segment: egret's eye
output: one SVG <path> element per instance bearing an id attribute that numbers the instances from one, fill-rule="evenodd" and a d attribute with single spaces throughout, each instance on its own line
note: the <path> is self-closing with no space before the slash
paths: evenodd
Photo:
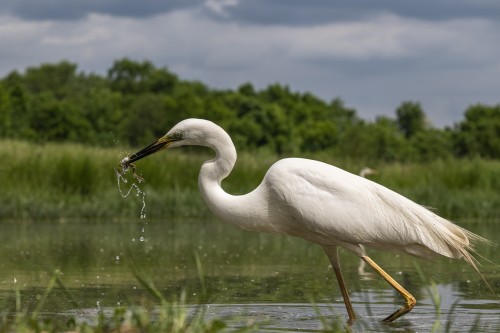
<path id="1" fill-rule="evenodd" d="M 180 132 L 176 132 L 172 134 L 172 138 L 176 140 L 180 140 L 182 138 L 182 134 Z"/>

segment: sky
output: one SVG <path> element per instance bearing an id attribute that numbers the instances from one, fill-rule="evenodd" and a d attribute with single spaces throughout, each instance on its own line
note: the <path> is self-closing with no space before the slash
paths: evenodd
<path id="1" fill-rule="evenodd" d="M 23 71 L 28 67 L 65 60 L 76 63 L 81 71 L 105 74 L 115 60 L 125 57 L 140 61 L 149 60 L 159 67 L 166 67 L 184 79 L 201 81 L 214 88 L 234 89 L 249 81 L 259 90 L 273 83 L 288 85 L 292 91 L 310 92 L 327 101 L 340 97 L 348 107 L 355 108 L 360 117 L 371 121 L 381 114 L 394 117 L 396 108 L 404 101 L 419 102 L 435 127 L 451 126 L 461 120 L 467 107 L 476 103 L 495 105 L 500 103 L 500 0 L 306 0 L 1 0 L 0 5 L 0 77 L 14 70 Z"/>

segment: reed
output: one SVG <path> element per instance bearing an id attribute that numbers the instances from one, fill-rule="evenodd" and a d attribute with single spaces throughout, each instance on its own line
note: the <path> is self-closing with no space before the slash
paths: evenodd
<path id="1" fill-rule="evenodd" d="M 91 219 L 131 217 L 138 217 L 142 202 L 133 198 L 122 199 L 118 191 L 114 168 L 129 151 L 122 148 L 99 148 L 66 143 L 39 145 L 20 141 L 4 140 L 0 142 L 0 219 L 58 219 L 87 218 Z M 453 219 L 474 219 L 497 218 L 500 214 L 500 197 L 497 192 L 500 187 L 500 161 L 479 159 L 449 159 L 420 164 L 381 163 L 369 166 L 379 171 L 370 178 L 422 204 L 436 208 L 440 214 Z M 202 162 L 213 155 L 205 149 L 193 148 L 157 154 L 137 163 L 138 171 L 147 181 L 140 187 L 146 192 L 147 212 L 148 217 L 189 217 L 204 218 L 210 215 L 202 201 L 197 189 L 197 175 Z M 235 170 L 222 185 L 227 191 L 238 194 L 248 192 L 257 186 L 268 168 L 278 157 L 265 152 L 241 153 Z M 356 173 L 365 165 L 364 161 L 341 159 L 328 155 L 308 156 L 319 159 Z M 125 192 L 133 179 L 127 184 L 122 184 Z"/>

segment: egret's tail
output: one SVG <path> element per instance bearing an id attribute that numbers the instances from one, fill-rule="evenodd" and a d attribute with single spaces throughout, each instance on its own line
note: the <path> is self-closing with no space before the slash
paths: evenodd
<path id="1" fill-rule="evenodd" d="M 497 299 L 500 304 L 500 299 L 486 279 L 480 271 L 478 265 L 481 263 L 473 256 L 476 255 L 489 262 L 492 263 L 491 261 L 477 253 L 474 248 L 474 245 L 478 243 L 484 243 L 489 245 L 493 245 L 493 243 L 487 239 L 482 237 L 463 228 L 453 225 L 458 228 L 467 240 L 463 247 L 459 247 L 458 250 L 461 254 L 463 259 L 470 265 L 481 278 L 488 288 Z"/>

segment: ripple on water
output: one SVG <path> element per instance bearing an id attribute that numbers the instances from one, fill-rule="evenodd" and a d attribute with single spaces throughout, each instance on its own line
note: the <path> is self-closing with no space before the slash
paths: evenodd
<path id="1" fill-rule="evenodd" d="M 394 311 L 400 304 L 380 302 L 379 291 L 370 291 L 361 295 L 353 294 L 353 303 L 359 318 L 351 327 L 353 332 L 429 332 L 438 327 L 437 332 L 446 332 L 449 324 L 449 330 L 453 332 L 500 332 L 500 309 L 496 308 L 487 309 L 491 302 L 472 301 L 462 300 L 458 303 L 444 302 L 441 306 L 439 316 L 436 312 L 435 308 L 430 299 L 422 299 L 412 312 L 392 323 L 388 324 L 379 321 Z M 220 304 L 186 305 L 188 313 L 193 313 L 203 307 L 206 320 L 217 319 L 223 319 L 230 328 L 241 328 L 253 323 L 258 323 L 258 331 L 275 332 L 318 332 L 346 326 L 347 317 L 342 303 L 329 304 L 325 303 L 312 304 L 308 303 L 256 303 L 252 304 Z M 79 320 L 91 323 L 95 321 L 100 311 L 110 316 L 114 313 L 112 308 L 69 310 L 64 315 L 77 317 Z M 366 301 L 367 293 L 369 298 L 378 298 L 379 302 L 371 303 Z"/>

